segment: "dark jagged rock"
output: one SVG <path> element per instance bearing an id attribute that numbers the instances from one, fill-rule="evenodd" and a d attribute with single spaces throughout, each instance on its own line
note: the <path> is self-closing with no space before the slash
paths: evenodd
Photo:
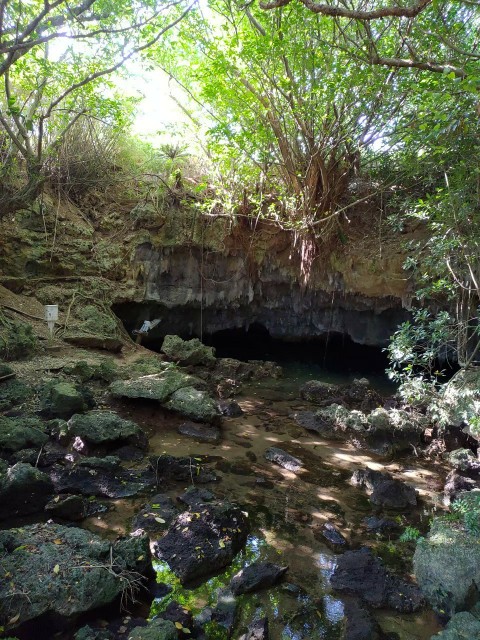
<path id="1" fill-rule="evenodd" d="M 347 551 L 339 557 L 338 562 L 330 581 L 333 588 L 340 592 L 359 597 L 367 604 L 375 608 L 388 606 L 400 612 L 408 613 L 416 611 L 423 605 L 423 598 L 418 587 L 391 574 L 385 569 L 379 559 L 366 547 L 356 551 Z"/>
<path id="2" fill-rule="evenodd" d="M 223 416 L 228 417 L 238 417 L 243 416 L 244 412 L 241 408 L 238 403 L 232 400 L 229 401 L 223 400 L 218 403 L 218 407 L 219 411 Z"/>
<path id="3" fill-rule="evenodd" d="M 193 487 L 189 487 L 183 494 L 178 497 L 178 500 L 183 503 L 190 507 L 195 507 L 198 505 L 210 502 L 216 499 L 215 498 L 214 494 L 208 490 L 204 488 Z"/>
<path id="4" fill-rule="evenodd" d="M 212 612 L 212 620 L 225 629 L 228 637 L 231 637 L 231 635 L 236 623 L 238 610 L 238 604 L 231 590 L 227 588 L 217 590 L 217 603 Z"/>
<path id="5" fill-rule="evenodd" d="M 205 442 L 215 444 L 220 443 L 221 435 L 220 429 L 214 426 L 191 422 L 185 422 L 178 427 L 178 431 L 180 434 L 201 442 Z"/>
<path id="6" fill-rule="evenodd" d="M 131 471 L 120 469 L 113 471 L 101 469 L 92 469 L 87 467 L 75 465 L 66 467 L 55 464 L 49 471 L 50 476 L 54 484 L 56 493 L 77 493 L 88 496 L 93 495 L 114 498 L 130 497 L 156 485 L 156 479 L 152 470 L 139 470 Z"/>
<path id="7" fill-rule="evenodd" d="M 330 404 L 337 401 L 341 397 L 340 386 L 316 380 L 312 380 L 305 383 L 300 389 L 300 394 L 301 398 L 313 403 L 321 405 Z"/>
<path id="8" fill-rule="evenodd" d="M 176 601 L 171 601 L 165 610 L 161 613 L 159 617 L 170 621 L 174 623 L 179 622 L 182 626 L 182 627 L 187 629 L 191 632 L 193 625 L 193 617 L 191 611 L 183 607 Z M 178 634 L 182 636 L 183 638 L 183 634 Z"/>
<path id="9" fill-rule="evenodd" d="M 336 440 L 345 439 L 345 435 L 341 430 L 337 428 L 335 422 L 329 415 L 325 415 L 321 412 L 303 411 L 292 413 L 292 417 L 298 425 L 310 431 L 314 431 L 326 439 Z"/>
<path id="10" fill-rule="evenodd" d="M 465 472 L 473 477 L 476 477 L 480 475 L 480 461 L 471 450 L 462 448 L 447 453 L 444 457 L 449 465 L 455 470 L 462 472 Z"/>
<path id="11" fill-rule="evenodd" d="M 188 511 L 180 514 L 170 526 L 167 532 L 155 545 L 155 556 L 167 562 L 172 570 L 180 579 L 183 584 L 214 573 L 229 564 L 238 551 L 244 546 L 247 538 L 249 527 L 247 516 L 237 506 L 227 503 L 214 503 L 198 507 L 198 511 Z"/>
<path id="12" fill-rule="evenodd" d="M 370 500 L 374 505 L 392 509 L 400 509 L 409 506 L 415 506 L 417 503 L 417 494 L 415 489 L 404 483 L 391 477 L 390 474 L 369 469 L 364 470 L 358 470 L 353 473 L 351 481 L 354 486 L 364 488 L 371 492 Z"/>
<path id="13" fill-rule="evenodd" d="M 160 456 L 150 457 L 150 463 L 158 483 L 159 479 L 163 479 L 193 483 L 207 483 L 216 481 L 217 477 L 213 472 L 203 469 L 201 462 L 193 457 L 177 457 L 165 454 Z"/>
<path id="14" fill-rule="evenodd" d="M 45 507 L 45 510 L 48 515 L 53 518 L 59 518 L 63 520 L 74 521 L 81 521 L 87 516 L 88 512 L 87 504 L 85 499 L 77 495 L 66 494 L 62 495 L 58 495 L 47 503 Z"/>
<path id="15" fill-rule="evenodd" d="M 381 518 L 374 516 L 363 519 L 368 531 L 382 533 L 386 531 L 399 530 L 400 526 L 396 521 L 385 518 Z"/>
<path id="16" fill-rule="evenodd" d="M 55 442 L 49 441 L 39 449 L 37 448 L 31 448 L 23 449 L 9 456 L 9 458 L 13 463 L 18 462 L 23 462 L 42 468 L 49 467 L 56 463 L 64 460 L 67 454 L 67 449 Z"/>
<path id="17" fill-rule="evenodd" d="M 267 460 L 273 462 L 287 470 L 291 471 L 295 473 L 299 471 L 303 468 L 303 463 L 300 459 L 295 457 L 281 449 L 276 447 L 271 447 L 266 450 L 264 455 Z"/>
<path id="18" fill-rule="evenodd" d="M 344 640 L 380 640 L 382 636 L 378 625 L 371 615 L 366 609 L 362 607 L 358 599 L 354 598 L 345 598 L 344 603 L 344 613 L 346 621 L 345 635 Z"/>
<path id="19" fill-rule="evenodd" d="M 328 522 L 321 528 L 321 535 L 323 539 L 330 548 L 335 552 L 343 550 L 347 547 L 347 541 L 344 537 L 333 524 Z"/>
<path id="20" fill-rule="evenodd" d="M 132 538 L 113 543 L 102 539 L 90 532 L 82 529 L 51 524 L 37 524 L 11 530 L 0 531 L 0 551 L 2 555 L 2 571 L 14 576 L 15 590 L 11 586 L 10 581 L 4 580 L 0 583 L 0 624 L 5 626 L 12 617 L 12 611 L 16 612 L 15 626 L 36 618 L 48 612 L 65 618 L 110 603 L 124 591 L 129 575 L 150 575 L 152 571 L 148 538 Z"/>
<path id="21" fill-rule="evenodd" d="M 167 528 L 178 514 L 178 510 L 175 506 L 173 501 L 170 497 L 163 494 L 157 494 L 151 498 L 150 502 L 134 517 L 132 524 L 132 531 L 143 530 L 150 534 L 159 534 Z"/>
<path id="22" fill-rule="evenodd" d="M 3 519 L 40 512 L 53 494 L 54 488 L 51 480 L 46 474 L 26 463 L 18 463 L 10 467 L 4 462 L 0 460 L 0 519 Z"/>
<path id="23" fill-rule="evenodd" d="M 252 622 L 247 628 L 247 632 L 240 637 L 239 640 L 269 640 L 269 626 L 268 619 L 269 618 L 265 617 L 258 620 Z"/>
<path id="24" fill-rule="evenodd" d="M 253 592 L 261 589 L 268 588 L 278 583 L 283 578 L 289 567 L 281 567 L 269 562 L 256 562 L 243 569 L 234 576 L 230 583 L 230 588 L 236 596 L 241 594 Z"/>

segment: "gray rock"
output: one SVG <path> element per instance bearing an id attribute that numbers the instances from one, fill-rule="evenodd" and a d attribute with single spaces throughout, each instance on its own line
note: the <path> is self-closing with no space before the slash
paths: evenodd
<path id="1" fill-rule="evenodd" d="M 173 335 L 166 335 L 162 345 L 162 352 L 171 360 L 183 366 L 192 365 L 198 365 L 213 366 L 216 360 L 213 348 L 204 345 L 196 338 L 186 341 L 182 340 L 179 336 Z"/>
<path id="2" fill-rule="evenodd" d="M 227 503 L 214 503 L 207 505 L 203 505 L 193 512 L 188 511 L 180 514 L 170 526 L 167 532 L 155 545 L 155 555 L 168 563 L 171 569 L 179 578 L 183 584 L 214 573 L 220 569 L 230 564 L 233 558 L 245 544 L 249 529 L 248 519 L 244 512 L 237 506 Z"/>
<path id="3" fill-rule="evenodd" d="M 275 447 L 271 447 L 265 451 L 264 456 L 267 460 L 273 462 L 287 470 L 291 471 L 295 473 L 299 471 L 303 468 L 303 462 L 299 459 L 279 448 Z"/>
<path id="4" fill-rule="evenodd" d="M 300 397 L 310 402 L 323 405 L 327 403 L 331 403 L 338 400 L 341 394 L 339 386 L 321 381 L 316 380 L 312 380 L 305 383 L 300 389 Z"/>
<path id="5" fill-rule="evenodd" d="M 470 613 L 465 611 L 455 614 L 451 619 L 444 630 L 437 634 L 431 637 L 431 640 L 480 640 L 480 621 Z"/>
<path id="6" fill-rule="evenodd" d="M 446 482 L 444 486 L 444 503 L 448 505 L 464 492 L 474 491 L 480 489 L 480 485 L 478 481 L 459 473 L 455 469 L 447 475 Z"/>
<path id="7" fill-rule="evenodd" d="M 478 536 L 469 534 L 457 523 L 438 518 L 434 518 L 428 535 L 418 540 L 413 560 L 414 572 L 420 587 L 427 601 L 436 612 L 444 616 L 452 616 L 456 613 L 469 609 L 478 597 L 478 591 L 476 585 L 480 585 L 480 546 L 478 542 Z"/>
<path id="8" fill-rule="evenodd" d="M 164 454 L 160 456 L 150 457 L 150 464 L 153 470 L 157 483 L 162 479 L 202 484 L 217 481 L 217 476 L 209 470 L 204 469 L 200 459 L 192 457 L 177 457 Z"/>
<path id="9" fill-rule="evenodd" d="M 324 540 L 329 547 L 336 552 L 343 550 L 347 547 L 347 541 L 344 537 L 332 523 L 326 522 L 321 531 L 321 535 Z"/>
<path id="10" fill-rule="evenodd" d="M 456 450 L 446 453 L 444 457 L 448 464 L 456 471 L 480 473 L 480 461 L 473 453 L 470 449 L 456 449 Z"/>
<path id="11" fill-rule="evenodd" d="M 194 421 L 203 422 L 213 422 L 220 416 L 216 403 L 205 391 L 199 390 L 193 387 L 183 387 L 173 393 L 164 406 L 168 409 L 179 413 Z"/>
<path id="12" fill-rule="evenodd" d="M 178 427 L 178 432 L 182 435 L 184 435 L 198 441 L 216 444 L 220 442 L 221 436 L 220 429 L 214 426 L 190 422 L 185 422 Z"/>
<path id="13" fill-rule="evenodd" d="M 148 439 L 140 427 L 132 421 L 122 419 L 119 415 L 112 411 L 100 411 L 96 410 L 82 415 L 77 414 L 72 416 L 67 424 L 67 436 L 71 438 L 76 437 L 89 444 L 94 445 L 114 445 L 131 444 L 138 447 L 146 448 L 148 444 Z"/>
<path id="14" fill-rule="evenodd" d="M 417 504 L 417 494 L 415 489 L 404 483 L 391 477 L 390 474 L 369 469 L 364 470 L 356 470 L 352 476 L 351 481 L 354 486 L 364 488 L 371 492 L 370 500 L 374 505 L 392 509 L 400 509 Z"/>
<path id="15" fill-rule="evenodd" d="M 49 477 L 44 473 L 26 463 L 18 463 L 10 467 L 0 460 L 0 519 L 4 519 L 22 515 L 26 515 L 42 511 L 54 491 L 53 485 Z"/>
<path id="16" fill-rule="evenodd" d="M 18 615 L 15 625 L 34 619 L 48 612 L 65 618 L 110 603 L 125 590 L 129 576 L 151 573 L 150 551 L 147 538 L 133 538 L 113 543 L 102 539 L 87 530 L 50 524 L 37 524 L 11 530 L 0 531 L 0 552 L 2 556 L 2 570 L 14 576 L 15 586 L 13 590 L 10 581 L 3 580 L 0 584 L 0 624 L 5 625 L 12 617 L 12 610 Z"/>
<path id="17" fill-rule="evenodd" d="M 345 631 L 345 635 L 344 640 L 379 640 L 383 636 L 378 625 L 370 613 L 363 607 L 358 599 L 349 597 L 344 599 Z"/>
<path id="18" fill-rule="evenodd" d="M 244 412 L 236 401 L 229 401 L 223 400 L 218 403 L 218 409 L 221 415 L 228 417 L 238 417 L 243 416 Z"/>
<path id="19" fill-rule="evenodd" d="M 230 588 L 235 596 L 256 591 L 261 589 L 268 588 L 278 583 L 283 578 L 289 567 L 281 567 L 269 562 L 255 562 L 234 575 L 230 583 Z"/>
<path id="20" fill-rule="evenodd" d="M 178 497 L 179 501 L 191 507 L 195 507 L 195 506 L 213 501 L 215 498 L 214 494 L 208 490 L 204 488 L 193 487 L 189 487 L 183 494 Z"/>

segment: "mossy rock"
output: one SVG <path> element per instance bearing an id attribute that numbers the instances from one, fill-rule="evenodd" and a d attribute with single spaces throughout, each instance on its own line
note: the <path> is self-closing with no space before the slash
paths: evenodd
<path id="1" fill-rule="evenodd" d="M 50 382 L 42 388 L 40 393 L 41 399 L 41 408 L 44 413 L 50 416 L 68 418 L 77 413 L 82 413 L 93 407 L 94 401 L 91 392 L 87 389 L 69 382 L 61 381 L 59 382 Z"/>
<path id="2" fill-rule="evenodd" d="M 39 350 L 39 342 L 34 333 L 31 325 L 23 322 L 7 320 L 2 326 L 0 323 L 0 358 L 7 360 L 11 360 L 24 359 L 32 356 L 35 352 Z"/>
<path id="3" fill-rule="evenodd" d="M 111 393 L 116 397 L 137 398 L 155 400 L 161 403 L 165 402 L 177 391 L 182 388 L 204 385 L 203 381 L 185 373 L 173 365 L 168 366 L 161 373 L 139 377 L 139 378 L 127 380 L 117 380 L 110 385 Z"/>
<path id="4" fill-rule="evenodd" d="M 119 375 L 118 368 L 113 359 L 108 359 L 96 364 L 89 364 L 86 360 L 79 361 L 74 364 L 64 368 L 64 372 L 77 378 L 83 383 L 92 380 L 105 382 L 109 383 L 115 380 Z"/>
<path id="5" fill-rule="evenodd" d="M 468 612 L 460 612 L 452 617 L 445 629 L 438 634 L 432 636 L 431 640 L 480 640 L 480 621 L 475 616 Z"/>
<path id="6" fill-rule="evenodd" d="M 78 309 L 77 310 L 77 314 L 80 319 L 79 325 L 83 331 L 94 335 L 111 336 L 117 332 L 117 323 L 113 316 L 101 310 L 97 306 L 91 305 L 87 305 Z"/>
<path id="7" fill-rule="evenodd" d="M 4 417 L 0 417 L 0 451 L 11 453 L 28 448 L 36 448 L 40 449 L 48 440 L 48 436 L 45 432 L 45 426 L 38 418 L 32 417 L 20 417 L 14 418 Z"/>
<path id="8" fill-rule="evenodd" d="M 173 622 L 162 619 L 154 619 L 145 627 L 135 627 L 129 634 L 128 640 L 177 640 L 178 636 L 178 632 Z"/>
<path id="9" fill-rule="evenodd" d="M 14 370 L 7 364 L 3 362 L 0 361 L 0 378 L 4 377 L 5 376 L 14 374 Z"/>
<path id="10" fill-rule="evenodd" d="M 171 360 L 183 366 L 194 365 L 214 366 L 216 360 L 213 347 L 206 346 L 196 338 L 186 341 L 175 335 L 166 335 L 162 345 L 162 352 Z"/>
<path id="11" fill-rule="evenodd" d="M 32 396 L 33 390 L 21 380 L 11 379 L 4 382 L 0 383 L 0 411 L 4 411 L 22 404 Z"/>
<path id="12" fill-rule="evenodd" d="M 112 411 L 92 411 L 85 414 L 74 414 L 67 424 L 67 435 L 71 437 L 78 437 L 87 442 L 94 445 L 117 443 L 128 443 L 138 446 L 145 447 L 148 441 L 146 436 L 140 427 L 132 421 L 122 419 L 119 415 Z"/>
<path id="13" fill-rule="evenodd" d="M 184 387 L 174 392 L 168 401 L 164 406 L 169 409 L 179 413 L 197 422 L 205 422 L 209 423 L 214 421 L 220 416 L 217 404 L 205 391 L 199 390 L 192 387 Z"/>

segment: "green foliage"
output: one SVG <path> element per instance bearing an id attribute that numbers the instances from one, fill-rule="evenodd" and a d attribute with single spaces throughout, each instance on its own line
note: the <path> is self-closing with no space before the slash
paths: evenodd
<path id="1" fill-rule="evenodd" d="M 83 383 L 92 380 L 96 380 L 109 383 L 116 379 L 118 376 L 118 369 L 113 359 L 107 359 L 98 364 L 90 364 L 85 361 L 79 361 L 72 366 L 64 369 L 65 372 L 78 378 Z"/>
<path id="2" fill-rule="evenodd" d="M 10 320 L 0 314 L 0 358 L 7 360 L 12 360 L 28 358 L 32 356 L 39 348 L 39 343 L 31 325 L 23 322 Z"/>
<path id="3" fill-rule="evenodd" d="M 399 539 L 400 542 L 416 542 L 421 536 L 420 531 L 416 528 L 411 526 L 407 526 L 404 530 Z"/>
<path id="4" fill-rule="evenodd" d="M 480 536 L 480 495 L 474 492 L 456 499 L 451 506 L 451 510 L 463 525 L 468 533 L 475 536 Z"/>

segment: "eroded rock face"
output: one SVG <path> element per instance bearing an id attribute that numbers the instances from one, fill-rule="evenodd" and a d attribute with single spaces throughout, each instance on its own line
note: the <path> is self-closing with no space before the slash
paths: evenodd
<path id="1" fill-rule="evenodd" d="M 203 344 L 196 338 L 189 340 L 182 340 L 178 335 L 166 335 L 162 344 L 162 352 L 171 360 L 182 366 L 197 365 L 213 366 L 215 363 L 215 358 L 214 349 Z"/>
<path id="2" fill-rule="evenodd" d="M 147 538 L 133 538 L 113 543 L 103 540 L 91 532 L 76 528 L 50 524 L 38 524 L 17 529 L 0 531 L 0 552 L 2 559 L 2 569 L 15 577 L 15 589 L 11 588 L 10 581 L 2 581 L 0 585 L 0 624 L 6 626 L 14 610 L 18 615 L 15 626 L 49 612 L 68 617 L 112 602 L 125 589 L 125 582 L 122 577 L 128 577 L 128 572 L 134 571 L 147 576 L 151 571 L 150 553 Z"/>
<path id="3" fill-rule="evenodd" d="M 179 515 L 169 528 L 167 532 L 155 545 L 155 554 L 158 558 L 167 562 L 172 570 L 184 584 L 212 574 L 229 564 L 235 556 L 245 544 L 249 529 L 247 515 L 238 507 L 228 503 L 214 503 L 199 506 L 197 510 L 188 511 Z"/>

